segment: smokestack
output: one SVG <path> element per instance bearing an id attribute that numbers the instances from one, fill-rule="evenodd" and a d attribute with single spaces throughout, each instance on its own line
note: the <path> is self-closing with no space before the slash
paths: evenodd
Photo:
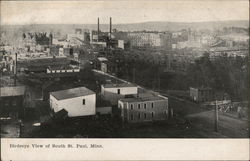
<path id="1" fill-rule="evenodd" d="M 110 38 L 111 40 L 112 27 L 112 17 L 110 17 Z"/>
<path id="2" fill-rule="evenodd" d="M 99 16 L 98 18 L 97 31 L 97 40 L 99 43 Z"/>
<path id="3" fill-rule="evenodd" d="M 17 53 L 15 53 L 15 57 L 14 70 L 14 86 L 16 86 L 16 82 L 17 68 Z"/>

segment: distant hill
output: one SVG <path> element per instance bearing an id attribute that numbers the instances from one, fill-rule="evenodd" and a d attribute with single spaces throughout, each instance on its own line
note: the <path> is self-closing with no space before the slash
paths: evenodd
<path id="1" fill-rule="evenodd" d="M 190 28 L 191 30 L 208 29 L 221 29 L 224 27 L 242 27 L 246 28 L 249 27 L 249 21 L 247 20 L 237 20 L 233 21 L 221 21 L 199 22 L 195 22 L 191 23 L 183 22 L 145 22 L 141 23 L 121 24 L 113 24 L 112 28 L 114 29 L 115 28 L 120 31 L 140 31 L 144 30 L 153 31 L 177 31 L 182 29 L 186 29 Z M 16 31 L 27 32 L 41 31 L 48 32 L 55 32 L 59 31 L 62 33 L 73 33 L 75 28 L 83 28 L 91 30 L 96 30 L 98 25 L 94 24 L 35 24 L 33 25 L 2 25 L 1 27 L 1 31 L 13 32 L 15 33 Z M 103 31 L 109 31 L 109 24 L 100 24 L 100 29 Z"/>
<path id="2" fill-rule="evenodd" d="M 196 22 L 192 23 L 178 22 L 147 22 L 143 23 L 125 24 L 120 24 L 114 25 L 113 29 L 114 28 L 116 28 L 119 30 L 137 31 L 140 30 L 160 31 L 177 31 L 183 29 L 187 29 L 189 28 L 193 30 L 206 29 L 217 29 L 225 27 L 249 27 L 249 21 L 215 21 L 211 22 Z"/>

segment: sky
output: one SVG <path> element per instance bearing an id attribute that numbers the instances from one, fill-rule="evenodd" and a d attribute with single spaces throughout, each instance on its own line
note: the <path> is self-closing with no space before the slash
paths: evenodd
<path id="1" fill-rule="evenodd" d="M 118 1 L 110 0 L 103 1 L 97 0 L 92 1 L 85 0 L 81 1 L 0 1 L 1 13 L 0 21 L 1 25 L 14 24 L 97 24 L 97 17 L 100 17 L 100 23 L 107 24 L 109 23 L 109 17 L 112 17 L 113 24 L 133 23 L 155 21 L 187 22 L 215 21 L 232 20 L 249 20 L 249 4 L 248 0 L 242 0 L 238 1 L 234 0 L 223 0 L 219 1 L 211 0 L 176 0 L 178 1 L 170 0 L 166 1 L 162 0 L 139 0 L 135 1 L 129 0 L 122 0 Z"/>

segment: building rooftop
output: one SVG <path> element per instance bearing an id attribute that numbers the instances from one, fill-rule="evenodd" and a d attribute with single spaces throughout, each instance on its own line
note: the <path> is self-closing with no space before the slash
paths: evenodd
<path id="1" fill-rule="evenodd" d="M 142 102 L 151 101 L 166 100 L 165 98 L 157 96 L 153 96 L 155 97 L 138 97 L 130 98 L 120 99 L 120 101 L 125 102 Z"/>
<path id="2" fill-rule="evenodd" d="M 100 61 L 108 61 L 108 59 L 104 57 L 98 57 L 97 59 Z"/>
<path id="3" fill-rule="evenodd" d="M 79 88 L 74 88 L 70 89 L 57 91 L 55 92 L 51 92 L 50 94 L 56 98 L 58 100 L 60 100 L 72 98 L 83 96 L 95 94 L 95 92 L 92 92 L 94 91 L 88 89 L 85 87 L 77 87 Z"/>
<path id="4" fill-rule="evenodd" d="M 119 87 L 117 88 L 126 87 L 138 87 L 136 85 L 129 83 L 121 83 L 119 84 L 104 84 L 103 87 L 106 88 L 116 88 Z"/>
<path id="5" fill-rule="evenodd" d="M 15 96 L 19 96 L 24 95 L 25 91 L 25 86 L 13 86 L 9 87 L 1 87 L 0 90 L 0 97 L 4 97 Z"/>
<path id="6" fill-rule="evenodd" d="M 194 89 L 203 90 L 212 90 L 212 88 L 208 87 L 190 87 L 190 89 Z"/>
<path id="7" fill-rule="evenodd" d="M 20 67 L 27 67 L 31 66 L 32 67 L 36 66 L 41 67 L 46 66 L 47 68 L 47 66 L 64 65 L 70 64 L 70 59 L 69 59 L 66 57 L 54 57 L 56 58 L 50 57 L 44 57 L 40 58 L 29 58 L 18 61 Z"/>

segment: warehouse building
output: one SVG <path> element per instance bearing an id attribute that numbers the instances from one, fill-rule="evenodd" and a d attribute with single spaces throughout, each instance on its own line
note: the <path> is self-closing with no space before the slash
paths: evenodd
<path id="1" fill-rule="evenodd" d="M 63 109 L 64 109 L 68 112 L 68 116 L 70 117 L 87 116 L 95 115 L 96 113 L 96 93 L 90 90 L 85 87 L 78 87 L 80 88 L 75 88 L 53 92 L 50 93 L 50 106 L 51 108 L 55 113 Z"/>

